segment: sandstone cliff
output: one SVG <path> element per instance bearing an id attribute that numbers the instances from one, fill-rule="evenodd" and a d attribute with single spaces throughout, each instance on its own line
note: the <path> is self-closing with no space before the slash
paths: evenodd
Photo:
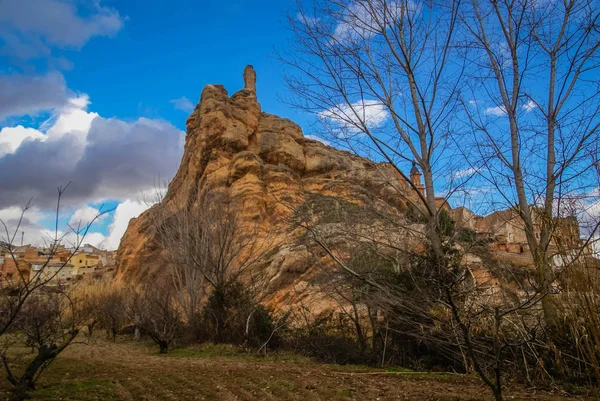
<path id="1" fill-rule="evenodd" d="M 209 190 L 225 187 L 244 211 L 244 219 L 258 222 L 264 230 L 278 237 L 277 243 L 260 266 L 269 270 L 269 276 L 279 298 L 287 298 L 291 292 L 299 300 L 308 293 L 312 282 L 324 265 L 321 255 L 297 240 L 302 236 L 301 230 L 289 230 L 290 204 L 297 206 L 307 202 L 320 201 L 319 214 L 334 216 L 323 222 L 335 224 L 341 203 L 360 205 L 368 203 L 401 214 L 405 208 L 407 196 L 411 192 L 400 174 L 387 164 L 373 162 L 304 137 L 301 128 L 292 121 L 263 112 L 256 96 L 256 74 L 249 65 L 244 72 L 244 88 L 230 96 L 222 85 L 208 85 L 203 89 L 200 101 L 187 121 L 187 134 L 184 153 L 178 172 L 170 184 L 164 200 L 130 222 L 119 248 L 117 280 L 138 281 L 166 268 L 160 256 L 162 251 L 153 238 L 153 220 L 166 207 L 176 210 L 189 202 L 196 194 L 199 187 Z"/>

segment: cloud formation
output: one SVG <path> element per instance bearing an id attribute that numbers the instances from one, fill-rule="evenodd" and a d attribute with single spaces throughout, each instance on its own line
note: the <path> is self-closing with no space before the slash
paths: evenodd
<path id="1" fill-rule="evenodd" d="M 142 202 L 133 201 L 128 199 L 117 206 L 115 212 L 114 219 L 109 228 L 109 234 L 99 245 L 107 249 L 117 249 L 119 245 L 120 241 L 128 226 L 130 219 L 137 217 L 144 211 L 149 208 L 150 205 Z"/>
<path id="2" fill-rule="evenodd" d="M 380 33 L 382 21 L 387 21 L 388 27 L 392 25 L 392 20 L 400 20 L 408 16 L 414 17 L 421 12 L 422 8 L 421 4 L 417 2 L 400 0 L 401 1 L 391 1 L 385 4 L 385 7 L 357 1 L 351 3 L 345 8 L 340 16 L 341 21 L 335 28 L 333 34 L 334 40 L 341 43 L 371 37 Z"/>
<path id="3" fill-rule="evenodd" d="M 171 100 L 170 102 L 174 105 L 175 109 L 183 111 L 189 113 L 193 111 L 195 106 L 187 97 L 182 97 L 180 98 Z"/>
<path id="4" fill-rule="evenodd" d="M 485 115 L 490 115 L 498 117 L 503 117 L 507 115 L 505 106 L 498 106 L 496 107 L 489 107 L 484 110 Z"/>
<path id="5" fill-rule="evenodd" d="M 61 74 L 55 72 L 40 76 L 33 76 L 17 74 L 5 75 L 0 75 L 0 122 L 7 117 L 15 115 L 34 115 L 42 111 L 49 110 L 61 107 L 67 103 L 68 99 L 68 92 L 64 78 Z"/>
<path id="6" fill-rule="evenodd" d="M 85 7 L 85 3 L 74 1 L 48 0 L 2 0 L 0 4 L 0 37 L 5 42 L 0 50 L 0 54 L 11 57 L 24 60 L 39 57 L 48 57 L 51 53 L 51 47 L 79 49 L 91 38 L 95 36 L 111 36 L 120 30 L 123 24 L 123 19 L 116 10 L 101 6 L 99 1 L 88 3 L 89 7 Z"/>
<path id="7" fill-rule="evenodd" d="M 335 125 L 339 129 L 346 132 L 356 134 L 364 131 L 365 127 L 370 130 L 381 127 L 386 122 L 389 117 L 389 112 L 385 106 L 376 100 L 361 100 L 350 105 L 346 104 L 339 104 L 329 109 L 319 113 L 319 117 L 327 122 Z"/>
<path id="8" fill-rule="evenodd" d="M 522 109 L 526 111 L 527 112 L 533 111 L 537 106 L 533 100 L 529 100 L 527 103 L 522 106 Z"/>
<path id="9" fill-rule="evenodd" d="M 478 171 L 477 169 L 473 168 L 468 168 L 456 171 L 455 171 L 452 176 L 456 179 L 461 179 L 466 177 L 470 177 L 477 173 Z"/>
<path id="10" fill-rule="evenodd" d="M 87 205 L 86 205 L 78 209 L 74 212 L 69 221 L 68 225 L 76 229 L 79 227 L 84 227 L 91 223 L 96 221 L 104 219 L 109 216 L 98 209 Z"/>
<path id="11" fill-rule="evenodd" d="M 50 207 L 56 201 L 56 186 L 72 182 L 65 200 L 66 204 L 79 204 L 106 199 L 126 199 L 152 186 L 158 176 L 168 180 L 174 175 L 182 154 L 184 133 L 167 122 L 142 118 L 132 122 L 127 122 L 114 118 L 106 119 L 87 111 L 87 95 L 69 100 L 68 105 L 59 109 L 53 119 L 44 125 L 47 130 L 18 127 L 5 127 L 0 132 L 0 180 L 3 184 L 0 209 L 22 204 L 33 196 L 36 205 L 42 208 Z"/>

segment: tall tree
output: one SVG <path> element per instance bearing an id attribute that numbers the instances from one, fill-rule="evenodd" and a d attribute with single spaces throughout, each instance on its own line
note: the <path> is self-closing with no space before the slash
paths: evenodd
<path id="1" fill-rule="evenodd" d="M 598 78 L 600 57 L 600 8 L 594 0 L 562 0 L 552 1 L 530 0 L 497 0 L 488 2 L 473 0 L 459 13 L 465 31 L 464 45 L 470 49 L 466 54 L 469 59 L 470 99 L 465 99 L 465 110 L 472 133 L 471 152 L 465 152 L 467 162 L 478 171 L 478 175 L 493 188 L 497 198 L 516 212 L 523 225 L 530 251 L 537 269 L 540 288 L 549 293 L 553 279 L 551 246 L 558 236 L 559 224 L 556 218 L 568 214 L 570 202 L 595 189 L 593 185 L 595 147 L 599 137 L 600 117 L 600 89 Z M 546 322 L 551 325 L 554 317 L 550 296 L 543 299 Z"/>

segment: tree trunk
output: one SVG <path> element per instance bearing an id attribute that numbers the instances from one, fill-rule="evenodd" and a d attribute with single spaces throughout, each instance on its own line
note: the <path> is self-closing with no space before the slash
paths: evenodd
<path id="1" fill-rule="evenodd" d="M 10 401 L 19 401 L 27 399 L 29 393 L 35 389 L 35 376 L 39 369 L 49 360 L 53 359 L 58 354 L 56 354 L 46 347 L 39 348 L 38 354 L 29 364 L 23 374 L 19 379 L 10 398 Z"/>
<path id="2" fill-rule="evenodd" d="M 214 343 L 221 343 L 225 342 L 225 322 L 226 318 L 225 295 L 225 291 L 218 289 L 220 290 L 215 290 L 215 301 L 213 314 L 215 319 L 215 332 Z"/>
<path id="3" fill-rule="evenodd" d="M 164 341 L 158 341 L 160 349 L 160 354 L 167 354 L 168 352 L 169 345 L 168 342 Z"/>
<path id="4" fill-rule="evenodd" d="M 44 365 L 58 356 L 72 341 L 78 334 L 79 330 L 73 330 L 68 335 L 66 339 L 59 345 L 53 344 L 49 347 L 45 345 L 38 349 L 38 354 L 29 364 L 22 375 L 17 382 L 9 401 L 21 401 L 28 398 L 28 393 L 35 390 L 35 384 L 36 376 L 41 369 L 43 369 Z M 14 378 L 11 373 L 10 377 Z"/>
<path id="5" fill-rule="evenodd" d="M 91 339 L 93 335 L 93 330 L 96 323 L 95 321 L 91 323 L 88 323 L 87 326 L 87 335 L 89 339 Z"/>

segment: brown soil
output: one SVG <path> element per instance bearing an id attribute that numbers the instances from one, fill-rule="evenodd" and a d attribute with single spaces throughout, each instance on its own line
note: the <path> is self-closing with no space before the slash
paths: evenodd
<path id="1" fill-rule="evenodd" d="M 151 400 L 155 401 L 172 400 L 425 400 L 490 400 L 489 392 L 476 377 L 450 374 L 403 372 L 389 372 L 357 366 L 343 366 L 319 364 L 299 357 L 287 355 L 274 357 L 259 358 L 235 351 L 228 353 L 213 349 L 190 348 L 177 350 L 166 356 L 157 354 L 157 350 L 149 344 L 126 342 L 111 343 L 99 339 L 94 345 L 76 344 L 65 351 L 44 373 L 32 398 L 47 400 Z M 507 392 L 506 400 L 529 400 L 594 399 L 590 396 L 571 396 L 513 388 Z M 0 385 L 0 399 L 7 398 L 8 384 L 4 379 Z"/>

